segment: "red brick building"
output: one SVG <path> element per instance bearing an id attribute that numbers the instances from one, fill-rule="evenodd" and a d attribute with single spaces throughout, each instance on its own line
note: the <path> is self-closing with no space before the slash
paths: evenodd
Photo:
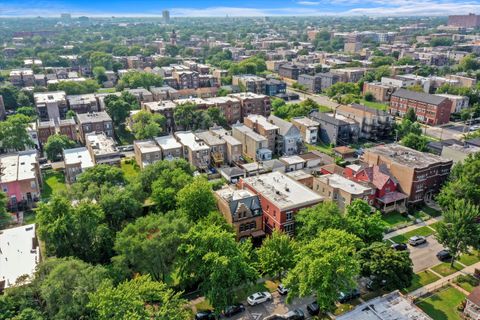
<path id="1" fill-rule="evenodd" d="M 238 184 L 240 188 L 244 188 L 252 191 L 259 196 L 260 201 L 263 212 L 263 221 L 264 231 L 270 235 L 275 229 L 293 235 L 295 230 L 295 213 L 301 209 L 314 206 L 322 202 L 324 198 L 317 194 L 307 187 L 284 174 L 278 171 L 258 176 L 254 176 L 241 179 Z"/>
<path id="2" fill-rule="evenodd" d="M 391 97 L 389 111 L 391 115 L 403 116 L 409 108 L 413 108 L 417 117 L 418 121 L 430 125 L 438 125 L 448 123 L 450 119 L 450 115 L 452 106 L 452 102 L 448 99 L 444 97 L 429 94 L 421 92 L 417 92 L 404 89 L 398 89 Z"/>

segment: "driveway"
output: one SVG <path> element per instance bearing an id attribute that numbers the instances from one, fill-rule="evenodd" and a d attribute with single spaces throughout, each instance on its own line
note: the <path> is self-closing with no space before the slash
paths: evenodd
<path id="1" fill-rule="evenodd" d="M 425 244 L 419 245 L 415 247 L 408 245 L 408 249 L 413 263 L 413 271 L 416 273 L 441 263 L 435 255 L 444 248 L 441 244 L 440 245 L 433 235 L 427 237 L 427 241 Z"/>
<path id="2" fill-rule="evenodd" d="M 228 319 L 239 320 L 260 320 L 269 315 L 278 314 L 282 315 L 286 313 L 291 310 L 298 308 L 302 309 L 306 317 L 306 318 L 310 318 L 308 313 L 306 309 L 306 305 L 314 301 L 314 298 L 301 298 L 295 299 L 292 303 L 287 305 L 285 301 L 286 296 L 280 296 L 277 292 L 272 293 L 273 300 L 265 303 L 254 306 L 249 306 L 245 301 L 244 305 L 246 306 L 246 311 L 243 313 L 230 318 Z"/>

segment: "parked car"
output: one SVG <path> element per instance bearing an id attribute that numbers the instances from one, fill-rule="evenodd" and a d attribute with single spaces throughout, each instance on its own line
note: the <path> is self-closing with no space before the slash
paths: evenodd
<path id="1" fill-rule="evenodd" d="M 307 305 L 307 307 L 306 307 L 309 314 L 313 316 L 318 315 L 320 311 L 320 309 L 317 302 L 315 301 Z"/>
<path id="2" fill-rule="evenodd" d="M 412 236 L 408 241 L 408 243 L 412 246 L 416 246 L 427 242 L 427 241 L 426 237 L 422 236 Z"/>
<path id="3" fill-rule="evenodd" d="M 228 317 L 241 313 L 245 311 L 245 306 L 242 304 L 237 304 L 230 306 L 226 307 L 223 313 L 223 316 Z"/>
<path id="4" fill-rule="evenodd" d="M 360 297 L 360 291 L 356 288 L 346 293 L 342 292 L 341 291 L 338 300 L 340 303 L 344 303 L 349 301 Z"/>
<path id="5" fill-rule="evenodd" d="M 206 310 L 204 311 L 198 312 L 195 316 L 195 320 L 214 320 L 217 318 L 212 310 Z"/>
<path id="6" fill-rule="evenodd" d="M 272 295 L 268 292 L 257 292 L 248 297 L 247 300 L 248 304 L 252 306 L 257 305 L 264 302 L 272 300 Z"/>
<path id="7" fill-rule="evenodd" d="M 48 159 L 43 157 L 44 158 L 39 158 L 39 164 L 46 164 L 48 161 Z"/>
<path id="8" fill-rule="evenodd" d="M 283 286 L 283 284 L 279 284 L 277 288 L 277 292 L 281 295 L 285 295 L 288 294 L 288 289 Z"/>
<path id="9" fill-rule="evenodd" d="M 451 253 L 450 255 L 449 251 L 444 249 L 444 250 L 439 251 L 436 255 L 439 260 L 442 261 L 450 261 L 452 258 Z"/>
<path id="10" fill-rule="evenodd" d="M 391 248 L 397 251 L 402 251 L 407 250 L 407 245 L 404 243 L 395 243 L 391 245 Z"/>
<path id="11" fill-rule="evenodd" d="M 46 163 L 41 165 L 40 164 L 40 169 L 43 170 L 52 169 L 52 164 L 50 163 Z"/>
<path id="12" fill-rule="evenodd" d="M 304 320 L 305 318 L 303 311 L 300 309 L 295 309 L 291 311 L 290 311 L 283 316 L 285 320 Z"/>

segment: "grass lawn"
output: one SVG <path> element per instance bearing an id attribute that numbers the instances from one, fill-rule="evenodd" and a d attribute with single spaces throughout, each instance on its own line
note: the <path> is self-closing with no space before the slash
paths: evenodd
<path id="1" fill-rule="evenodd" d="M 442 221 L 437 221 L 439 222 L 436 222 L 432 224 L 429 225 L 430 227 L 436 230 L 437 230 L 438 226 L 441 222 Z"/>
<path id="2" fill-rule="evenodd" d="M 333 155 L 332 148 L 331 146 L 323 144 L 324 143 L 320 142 L 315 145 L 310 144 L 306 144 L 308 152 L 309 151 L 311 151 L 316 150 L 324 153 L 329 155 Z"/>
<path id="3" fill-rule="evenodd" d="M 236 299 L 235 300 L 240 302 L 241 301 L 245 301 L 249 295 L 250 296 L 253 293 L 258 292 L 262 292 L 267 291 L 272 292 L 276 290 L 276 286 L 271 285 L 270 283 L 267 287 L 267 283 L 261 283 L 257 284 L 254 284 L 250 286 L 240 289 L 237 290 L 234 294 Z"/>
<path id="4" fill-rule="evenodd" d="M 63 172 L 50 170 L 44 173 L 43 178 L 43 186 L 41 196 L 42 201 L 48 201 L 49 198 L 56 192 L 60 190 L 65 189 L 65 177 Z"/>
<path id="5" fill-rule="evenodd" d="M 26 225 L 35 223 L 36 219 L 36 216 L 34 211 L 32 210 L 28 210 L 23 213 L 23 224 Z"/>
<path id="6" fill-rule="evenodd" d="M 480 284 L 480 280 L 479 280 L 471 275 L 462 275 L 455 278 L 454 282 L 458 285 L 464 289 L 469 292 L 472 292 L 474 288 Z"/>
<path id="7" fill-rule="evenodd" d="M 383 103 L 375 102 L 371 101 L 367 101 L 363 99 L 360 102 L 360 104 L 362 104 L 368 107 L 376 109 L 385 111 L 388 109 L 388 105 L 387 105 Z"/>
<path id="8" fill-rule="evenodd" d="M 436 217 L 441 216 L 441 211 L 439 211 L 435 209 L 428 206 L 424 206 L 421 210 L 426 213 L 432 217 Z"/>
<path id="9" fill-rule="evenodd" d="M 112 93 L 116 92 L 116 88 L 99 88 L 97 91 L 97 93 Z"/>
<path id="10" fill-rule="evenodd" d="M 440 279 L 437 275 L 430 271 L 426 270 L 425 270 L 413 275 L 412 283 L 410 287 L 403 289 L 404 292 L 411 292 L 416 290 L 424 286 L 434 282 Z"/>
<path id="11" fill-rule="evenodd" d="M 400 213 L 396 211 L 390 213 L 382 214 L 382 219 L 390 228 L 399 226 L 405 224 L 406 224 L 411 221 L 409 218 L 404 216 Z"/>
<path id="12" fill-rule="evenodd" d="M 210 304 L 208 300 L 206 298 L 205 300 L 197 304 L 195 304 L 195 307 L 198 313 L 198 311 L 212 310 L 213 308 Z"/>
<path id="13" fill-rule="evenodd" d="M 134 159 L 127 159 L 121 161 L 121 168 L 124 174 L 125 178 L 129 181 L 131 181 L 139 174 L 140 170 Z"/>
<path id="14" fill-rule="evenodd" d="M 320 113 L 321 112 L 327 113 L 332 111 L 333 110 L 329 107 L 323 105 L 319 105 L 318 109 Z"/>
<path id="15" fill-rule="evenodd" d="M 455 262 L 453 267 L 451 267 L 450 262 L 445 262 L 431 268 L 434 271 L 443 276 L 447 276 L 452 274 L 458 271 L 463 269 L 463 266 L 461 265 L 457 262 Z"/>
<path id="16" fill-rule="evenodd" d="M 480 261 L 480 253 L 477 251 L 475 251 L 471 253 L 473 254 L 465 254 L 460 256 L 459 261 L 463 264 L 467 266 L 473 265 L 474 264 Z"/>
<path id="17" fill-rule="evenodd" d="M 450 286 L 445 289 L 441 289 L 440 291 L 429 297 L 423 300 L 417 304 L 421 309 L 431 317 L 436 320 L 459 320 L 463 318 L 460 315 L 460 313 L 457 309 L 457 306 L 464 300 L 465 296 L 462 292 Z"/>
<path id="18" fill-rule="evenodd" d="M 427 236 L 431 235 L 435 232 L 434 231 L 426 226 L 421 226 L 423 227 L 418 228 L 397 236 L 391 238 L 391 240 L 397 243 L 403 243 L 407 242 L 410 237 L 415 236 Z"/>

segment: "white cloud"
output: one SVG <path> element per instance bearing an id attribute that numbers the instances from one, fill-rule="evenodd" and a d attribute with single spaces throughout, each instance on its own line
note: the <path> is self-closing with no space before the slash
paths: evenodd
<path id="1" fill-rule="evenodd" d="M 320 4 L 320 2 L 316 1 L 298 1 L 297 4 L 307 6 L 316 6 Z"/>

